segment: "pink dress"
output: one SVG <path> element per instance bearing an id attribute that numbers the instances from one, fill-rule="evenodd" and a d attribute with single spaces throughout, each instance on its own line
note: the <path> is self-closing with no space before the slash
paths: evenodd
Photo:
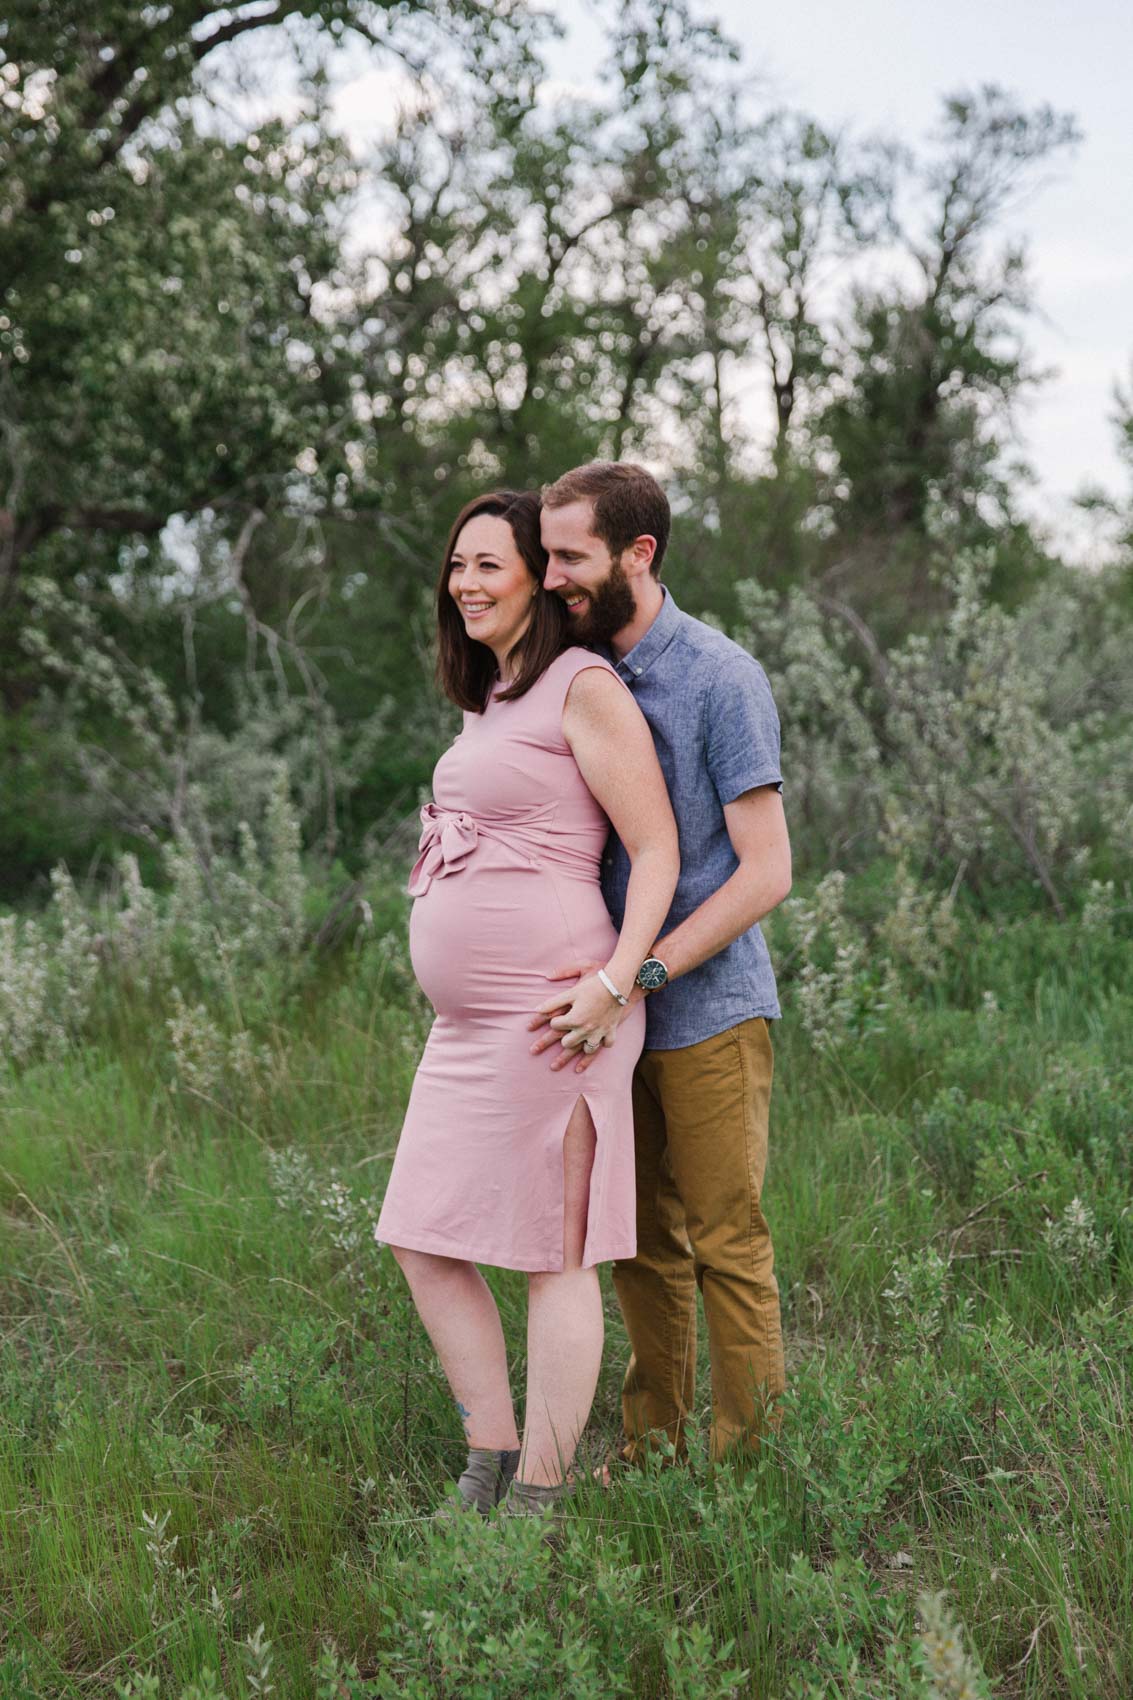
<path id="1" fill-rule="evenodd" d="M 421 854 L 411 876 L 410 946 L 414 972 L 437 1014 L 417 1072 L 375 1235 L 382 1243 L 528 1272 L 563 1269 L 563 1138 L 579 1097 L 586 1098 L 597 1134 L 583 1264 L 634 1256 L 636 1246 L 631 1076 L 644 1041 L 645 1006 L 637 1004 L 587 1071 L 550 1070 L 550 1052 L 532 1057 L 527 1020 L 552 993 L 571 984 L 547 980 L 554 968 L 575 960 L 608 961 L 618 938 L 601 896 L 598 871 L 610 824 L 586 785 L 562 732 L 562 710 L 571 680 L 586 668 L 614 669 L 591 652 L 573 646 L 561 654 L 519 700 L 498 701 L 499 685 L 483 714 L 465 712 L 463 730 L 435 767 L 434 800 L 422 810 Z"/>

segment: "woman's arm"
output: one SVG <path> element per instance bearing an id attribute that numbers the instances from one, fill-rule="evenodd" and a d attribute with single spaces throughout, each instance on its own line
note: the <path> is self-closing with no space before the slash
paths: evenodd
<path id="1" fill-rule="evenodd" d="M 604 668 L 585 668 L 570 684 L 563 713 L 563 732 L 588 788 L 609 818 L 628 855 L 631 865 L 623 924 L 616 948 L 604 968 L 609 979 L 626 997 L 632 992 L 637 970 L 653 946 L 670 907 L 679 871 L 677 829 L 649 727 L 627 689 Z M 586 1042 L 611 1041 L 623 1010 L 595 974 L 582 979 L 569 996 L 569 1005 L 551 1024 L 564 1033 L 563 1046 L 571 1052 Z"/>

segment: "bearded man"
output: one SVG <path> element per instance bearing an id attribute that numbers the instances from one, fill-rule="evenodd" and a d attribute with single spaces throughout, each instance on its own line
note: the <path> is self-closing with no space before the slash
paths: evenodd
<path id="1" fill-rule="evenodd" d="M 759 1442 L 785 1384 L 778 1290 L 771 1237 L 762 1209 L 773 1063 L 768 1023 L 779 1016 L 775 979 L 759 923 L 791 890 L 791 853 L 781 794 L 778 717 L 766 675 L 757 660 L 720 632 L 680 611 L 659 577 L 670 533 L 670 505 L 657 481 L 638 464 L 597 462 L 570 471 L 544 489 L 541 527 L 548 563 L 544 589 L 564 599 L 573 640 L 605 651 L 648 720 L 678 825 L 682 869 L 669 917 L 633 985 L 611 991 L 624 1010 L 646 998 L 647 1036 L 633 1084 L 637 1189 L 637 1253 L 612 1267 L 632 1350 L 623 1385 L 624 1461 L 638 1464 L 650 1443 L 665 1436 L 680 1458 L 695 1404 L 696 1286 L 702 1293 L 709 1345 L 712 1401 L 711 1457 Z M 554 996 L 532 1017 L 533 1051 L 558 1046 L 552 1068 L 601 1066 L 601 1054 L 580 1058 L 561 1044 L 563 999 Z M 603 893 L 615 925 L 620 926 L 630 865 L 625 850 L 612 835 L 603 861 Z M 574 979 L 598 965 L 579 962 L 558 965 L 552 979 Z"/>

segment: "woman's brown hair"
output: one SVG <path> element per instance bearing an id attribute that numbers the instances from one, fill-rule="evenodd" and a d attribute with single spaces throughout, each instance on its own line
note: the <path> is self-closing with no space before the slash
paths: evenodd
<path id="1" fill-rule="evenodd" d="M 436 595 L 438 634 L 437 682 L 442 691 L 461 708 L 474 712 L 483 712 L 498 673 L 492 649 L 469 638 L 449 588 L 451 561 L 460 534 L 467 522 L 480 515 L 500 517 L 509 525 L 519 553 L 537 584 L 530 624 L 508 656 L 517 662 L 517 675 L 498 700 L 511 700 L 522 696 L 536 683 L 547 667 L 567 645 L 567 613 L 559 597 L 542 590 L 547 561 L 540 539 L 540 498 L 536 492 L 502 490 L 484 494 L 467 503 L 454 521 L 445 549 Z"/>

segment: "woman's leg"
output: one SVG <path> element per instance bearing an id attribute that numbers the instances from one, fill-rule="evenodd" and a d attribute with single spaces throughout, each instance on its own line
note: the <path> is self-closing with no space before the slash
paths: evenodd
<path id="1" fill-rule="evenodd" d="M 532 1486 L 550 1486 L 563 1483 L 591 1408 L 601 1361 L 605 1325 L 597 1269 L 580 1267 L 586 1236 L 590 1178 L 596 1143 L 595 1128 L 586 1101 L 580 1097 L 564 1138 L 564 1270 L 529 1275 L 528 1378 L 524 1439 L 517 1481 Z"/>
<path id="2" fill-rule="evenodd" d="M 455 1399 L 469 1446 L 500 1451 L 517 1449 L 519 1442 L 508 1377 L 506 1353 L 500 1316 L 490 1291 L 474 1263 L 392 1246 L 391 1250 L 407 1279 L 417 1311 L 436 1352 Z"/>

